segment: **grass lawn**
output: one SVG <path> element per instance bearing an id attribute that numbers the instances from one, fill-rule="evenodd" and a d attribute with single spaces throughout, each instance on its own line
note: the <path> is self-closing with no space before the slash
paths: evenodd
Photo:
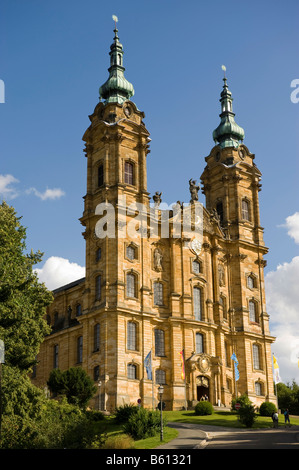
<path id="1" fill-rule="evenodd" d="M 179 422 L 192 423 L 202 425 L 208 425 L 228 427 L 237 428 L 244 428 L 246 427 L 239 422 L 237 413 L 233 412 L 220 410 L 215 411 L 212 415 L 202 416 L 196 416 L 193 411 L 166 411 L 164 412 L 166 419 L 169 423 L 171 422 Z M 258 417 L 253 426 L 253 429 L 266 428 L 272 427 L 273 423 L 271 417 L 258 416 Z M 291 424 L 295 425 L 299 425 L 299 417 L 295 418 L 290 418 Z M 279 414 L 279 425 L 284 426 L 284 416 Z"/>
<path id="2" fill-rule="evenodd" d="M 195 415 L 194 411 L 164 411 L 163 414 L 166 419 L 167 423 L 176 422 L 191 423 L 201 425 L 209 425 L 236 428 L 244 428 L 246 427 L 239 422 L 237 413 L 223 410 L 215 410 L 212 415 L 202 416 Z M 97 423 L 97 432 L 106 434 L 109 439 L 119 439 L 119 442 L 122 442 L 122 437 L 127 437 L 123 432 L 122 425 L 116 423 L 114 416 L 106 416 L 104 420 Z M 158 447 L 161 444 L 160 439 L 160 434 L 157 434 L 156 436 L 132 442 L 132 448 L 139 449 L 150 449 Z M 269 428 L 273 426 L 272 418 L 259 416 L 258 417 L 254 424 L 252 429 Z M 178 431 L 167 426 L 164 429 L 163 438 L 164 436 L 163 443 L 166 443 L 172 440 L 178 435 Z M 299 425 L 299 417 L 294 418 L 290 417 L 291 425 Z M 284 426 L 284 416 L 279 414 L 279 426 Z M 122 447 L 113 447 L 117 449 Z"/>

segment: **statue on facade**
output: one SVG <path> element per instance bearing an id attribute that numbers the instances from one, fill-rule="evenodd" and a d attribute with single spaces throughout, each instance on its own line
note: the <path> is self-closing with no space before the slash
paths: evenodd
<path id="1" fill-rule="evenodd" d="M 162 254 L 158 248 L 156 248 L 154 252 L 154 269 L 158 271 L 162 271 L 162 261 L 163 257 Z"/>
<path id="2" fill-rule="evenodd" d="M 191 203 L 195 202 L 193 201 L 198 201 L 198 192 L 200 188 L 200 186 L 198 185 L 196 185 L 196 180 L 192 180 L 192 177 L 189 181 L 189 189 L 191 196 L 190 204 Z"/>
<path id="3" fill-rule="evenodd" d="M 158 193 L 160 192 L 156 191 L 153 197 L 154 203 L 155 203 L 155 207 L 158 207 L 162 201 L 161 197 L 162 193 L 163 192 Z"/>

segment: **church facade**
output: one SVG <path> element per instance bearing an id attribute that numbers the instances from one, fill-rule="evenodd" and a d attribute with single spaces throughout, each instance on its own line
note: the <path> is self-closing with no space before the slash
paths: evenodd
<path id="1" fill-rule="evenodd" d="M 109 78 L 100 89 L 100 100 L 89 117 L 91 122 L 83 137 L 87 164 L 87 188 L 81 222 L 86 245 L 86 277 L 54 291 L 54 301 L 48 309 L 47 319 L 53 330 L 41 345 L 37 366 L 32 379 L 36 385 L 44 387 L 53 368 L 64 370 L 74 366 L 83 367 L 98 386 L 98 392 L 90 404 L 98 409 L 110 411 L 126 403 L 140 404 L 149 408 L 157 406 L 159 385 L 164 385 L 163 400 L 168 410 L 194 406 L 205 395 L 213 404 L 230 405 L 232 398 L 247 393 L 251 401 L 257 405 L 265 401 L 276 402 L 273 384 L 271 345 L 275 339 L 270 335 L 264 288 L 264 257 L 268 251 L 264 244 L 259 215 L 259 197 L 261 174 L 254 162 L 254 156 L 243 143 L 244 130 L 235 123 L 232 105 L 233 100 L 225 77 L 220 99 L 221 108 L 220 123 L 213 133 L 215 145 L 206 159 L 200 185 L 190 179 L 190 203 L 185 207 L 179 202 L 170 210 L 162 209 L 161 194 L 157 192 L 152 199 L 148 192 L 146 163 L 149 151 L 150 135 L 143 121 L 144 115 L 131 99 L 134 93 L 133 86 L 124 78 L 123 49 L 116 30 L 110 53 Z M 205 208 L 197 201 L 200 187 L 206 199 Z M 189 220 L 191 230 L 186 229 L 183 220 Z"/>

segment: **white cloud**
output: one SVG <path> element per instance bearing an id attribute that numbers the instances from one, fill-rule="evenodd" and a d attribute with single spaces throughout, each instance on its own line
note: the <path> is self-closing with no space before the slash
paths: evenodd
<path id="1" fill-rule="evenodd" d="M 59 188 L 50 189 L 46 189 L 43 193 L 39 192 L 36 188 L 33 187 L 25 191 L 28 194 L 33 193 L 34 195 L 38 197 L 42 200 L 46 200 L 50 199 L 51 200 L 58 199 L 66 194 L 65 193 L 65 192 Z"/>
<path id="2" fill-rule="evenodd" d="M 299 350 L 299 287 L 298 283 L 299 277 L 299 256 L 295 256 L 290 262 L 286 262 L 277 266 L 276 270 L 268 273 L 265 277 L 265 283 L 267 307 L 267 311 L 270 316 L 270 322 L 271 334 L 277 338 L 272 347 L 273 352 L 277 358 L 279 363 L 281 379 L 285 382 L 291 382 L 293 378 L 299 385 L 299 370 L 298 366 Z M 286 218 L 286 223 L 282 226 L 288 228 L 288 234 L 297 243 L 299 243 L 299 212 L 297 212 Z"/>
<path id="3" fill-rule="evenodd" d="M 286 218 L 286 226 L 288 230 L 288 235 L 294 239 L 295 241 L 295 243 L 299 244 L 299 212 L 297 212 L 292 215 Z"/>
<path id="4" fill-rule="evenodd" d="M 12 175 L 8 174 L 6 175 L 0 175 L 0 194 L 5 198 L 13 199 L 14 198 L 18 196 L 18 191 L 13 187 L 15 186 L 10 186 L 14 183 L 18 183 L 18 180 Z"/>
<path id="5" fill-rule="evenodd" d="M 50 291 L 55 289 L 84 277 L 85 277 L 85 268 L 64 258 L 53 256 L 47 259 L 43 267 L 39 269 L 35 269 L 38 276 L 40 282 L 44 282 L 46 286 Z"/>

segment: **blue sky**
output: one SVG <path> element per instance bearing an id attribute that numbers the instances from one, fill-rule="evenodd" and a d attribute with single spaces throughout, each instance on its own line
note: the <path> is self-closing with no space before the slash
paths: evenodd
<path id="1" fill-rule="evenodd" d="M 124 48 L 125 77 L 134 84 L 135 94 L 132 99 L 145 114 L 145 123 L 151 135 L 151 152 L 148 157 L 148 189 L 151 194 L 158 190 L 163 192 L 163 202 L 189 201 L 188 180 L 199 179 L 205 165 L 204 159 L 213 147 L 212 133 L 219 123 L 219 99 L 222 86 L 222 63 L 227 67 L 228 84 L 234 98 L 235 121 L 245 129 L 245 144 L 256 157 L 255 162 L 263 175 L 260 197 L 261 223 L 265 230 L 265 241 L 269 251 L 265 273 L 269 275 L 269 303 L 273 330 L 280 338 L 273 349 L 282 365 L 281 372 L 286 381 L 299 376 L 290 357 L 299 345 L 296 303 L 299 299 L 295 288 L 299 269 L 297 262 L 299 237 L 298 196 L 299 104 L 291 101 L 291 80 L 299 79 L 298 60 L 298 28 L 299 6 L 297 1 L 274 2 L 269 0 L 244 2 L 229 0 L 208 2 L 188 0 L 182 1 L 134 0 L 108 2 L 91 0 L 40 1 L 36 0 L 2 0 L 0 23 L 0 78 L 5 84 L 5 103 L 0 103 L 0 192 L 16 209 L 28 231 L 27 246 L 35 251 L 39 249 L 45 253 L 41 269 L 48 258 L 55 257 L 73 264 L 73 272 L 79 275 L 85 263 L 83 228 L 78 220 L 83 210 L 83 199 L 86 189 L 86 160 L 84 156 L 82 136 L 89 123 L 89 117 L 98 101 L 98 89 L 108 78 L 109 52 L 113 37 L 112 13 L 117 15 L 120 40 Z M 282 286 L 281 299 L 286 299 L 279 311 L 274 296 Z M 284 347 L 293 341 L 292 351 Z"/>

